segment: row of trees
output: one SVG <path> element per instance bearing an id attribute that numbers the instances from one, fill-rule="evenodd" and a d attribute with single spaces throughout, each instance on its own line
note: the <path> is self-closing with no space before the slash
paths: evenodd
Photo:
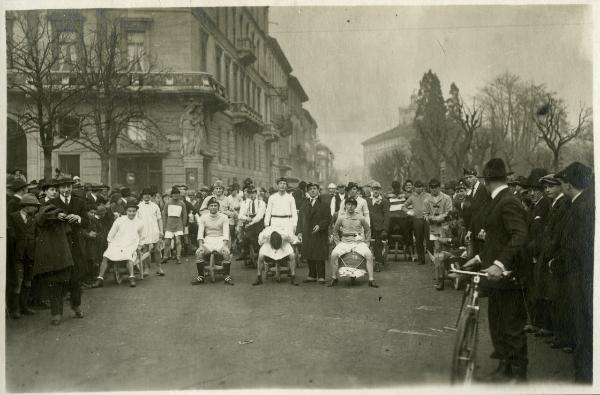
<path id="1" fill-rule="evenodd" d="M 83 21 L 75 16 L 63 15 L 53 18 L 45 12 L 31 11 L 15 14 L 7 42 L 9 57 L 9 68 L 14 76 L 8 87 L 23 94 L 23 105 L 19 105 L 13 114 L 24 132 L 36 134 L 44 155 L 44 178 L 52 178 L 52 152 L 68 142 L 79 144 L 98 154 L 101 160 L 101 182 L 109 183 L 110 163 L 115 157 L 118 140 L 146 149 L 146 144 L 127 132 L 141 123 L 147 126 L 143 133 L 155 134 L 158 129 L 144 110 L 145 94 L 140 83 L 146 75 L 157 73 L 154 61 L 142 50 L 136 52 L 128 51 L 124 43 L 126 32 L 118 19 L 105 10 L 98 10 L 95 15 L 96 21 L 93 27 L 84 27 Z M 77 119 L 78 134 L 74 138 L 60 133 L 58 127 L 68 117 Z"/>
<path id="2" fill-rule="evenodd" d="M 465 102 L 456 83 L 451 83 L 448 97 L 444 99 L 438 76 L 429 69 L 420 81 L 414 125 L 415 133 L 410 142 L 410 150 L 397 150 L 377 159 L 370 169 L 372 174 L 393 179 L 402 179 L 409 174 L 414 177 L 424 179 L 440 176 L 443 168 L 445 178 L 456 178 L 462 175 L 463 168 L 481 168 L 490 157 L 503 157 L 510 171 L 525 174 L 533 167 L 542 166 L 556 171 L 561 164 L 562 155 L 592 157 L 592 113 L 590 108 L 580 107 L 574 121 L 569 122 L 567 106 L 554 92 L 550 92 L 544 85 L 521 80 L 518 76 L 507 72 L 500 75 L 483 87 L 471 101 Z M 577 153 L 566 148 L 575 148 L 586 151 Z M 572 144 L 575 140 L 581 144 Z"/>

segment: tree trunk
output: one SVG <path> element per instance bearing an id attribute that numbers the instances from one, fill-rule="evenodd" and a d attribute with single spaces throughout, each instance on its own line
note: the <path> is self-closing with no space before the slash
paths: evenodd
<path id="1" fill-rule="evenodd" d="M 100 156 L 101 166 L 101 183 L 105 185 L 110 185 L 109 175 L 110 171 L 110 156 L 106 155 L 102 155 Z"/>
<path id="2" fill-rule="evenodd" d="M 52 179 L 53 172 L 52 161 L 52 149 L 43 149 L 44 159 L 44 179 L 48 180 Z"/>
<path id="3" fill-rule="evenodd" d="M 559 171 L 559 162 L 560 152 L 558 149 L 553 151 L 553 159 L 552 166 L 555 173 Z"/>

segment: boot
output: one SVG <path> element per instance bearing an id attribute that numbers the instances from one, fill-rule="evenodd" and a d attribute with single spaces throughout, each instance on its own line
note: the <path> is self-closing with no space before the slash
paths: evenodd
<path id="1" fill-rule="evenodd" d="M 484 379 L 484 381 L 489 382 L 505 382 L 511 380 L 511 366 L 506 359 L 499 360 L 499 364 L 495 370 L 494 370 L 488 375 Z"/>
<path id="2" fill-rule="evenodd" d="M 290 278 L 290 284 L 295 285 L 293 286 L 298 286 L 299 284 L 295 279 L 295 275 L 291 275 Z"/>
<path id="3" fill-rule="evenodd" d="M 510 364 L 510 382 L 518 384 L 527 382 L 527 366 L 521 363 L 514 362 Z"/>
<path id="4" fill-rule="evenodd" d="M 22 287 L 22 289 L 20 295 L 20 311 L 22 315 L 35 315 L 35 312 L 28 306 L 28 302 L 31 289 L 30 287 Z"/>
<path id="5" fill-rule="evenodd" d="M 11 293 L 8 298 L 8 313 L 10 318 L 15 319 L 20 319 L 21 317 L 20 306 L 20 294 L 16 293 Z"/>
<path id="6" fill-rule="evenodd" d="M 98 288 L 103 287 L 103 283 L 104 279 L 102 277 L 98 277 L 92 286 L 92 288 Z"/>
<path id="7" fill-rule="evenodd" d="M 263 276 L 257 276 L 257 280 L 251 285 L 255 286 L 263 284 L 262 277 Z"/>

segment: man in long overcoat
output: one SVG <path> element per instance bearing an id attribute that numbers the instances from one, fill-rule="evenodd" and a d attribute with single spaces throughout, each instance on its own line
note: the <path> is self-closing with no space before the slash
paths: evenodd
<path id="1" fill-rule="evenodd" d="M 374 240 L 375 271 L 379 271 L 384 261 L 383 252 L 383 240 L 387 239 L 387 230 L 389 226 L 390 218 L 390 203 L 381 193 L 381 184 L 375 180 L 371 185 L 373 196 L 366 198 L 370 215 L 370 219 L 371 233 Z"/>
<path id="2" fill-rule="evenodd" d="M 331 220 L 330 206 L 319 197 L 319 185 L 310 181 L 307 185 L 310 198 L 303 201 L 300 209 L 298 229 L 299 236 L 302 241 L 302 256 L 307 260 L 309 267 L 309 273 L 307 278 L 302 282 L 313 282 L 317 281 L 321 284 L 325 284 L 325 262 L 329 257 L 329 247 L 328 230 Z"/>
<path id="3" fill-rule="evenodd" d="M 527 240 L 527 230 L 526 213 L 520 201 L 508 190 L 506 166 L 501 158 L 492 158 L 485 166 L 482 177 L 491 198 L 485 210 L 486 215 L 483 220 L 484 242 L 482 250 L 464 265 L 469 268 L 480 266 L 488 276 L 484 284 L 489 292 L 488 303 L 488 322 L 494 350 L 493 356 L 501 361 L 498 366 L 487 379 L 491 381 L 525 381 L 527 369 L 527 340 L 524 328 L 526 321 L 526 313 L 522 290 L 519 278 L 529 270 L 521 256 Z"/>
<path id="4" fill-rule="evenodd" d="M 74 264 L 71 275 L 69 290 L 71 294 L 70 299 L 72 309 L 79 315 L 83 315 L 80 309 L 81 299 L 80 277 L 83 272 L 85 261 L 83 250 L 82 230 L 86 227 L 88 222 L 85 207 L 85 200 L 72 195 L 72 189 L 73 181 L 67 177 L 61 177 L 57 181 L 59 192 L 59 196 L 49 201 L 50 204 L 64 211 L 67 216 L 65 221 L 68 223 L 67 234 L 71 249 L 71 254 Z"/>
<path id="5" fill-rule="evenodd" d="M 574 322 L 575 334 L 575 348 L 574 352 L 575 376 L 576 382 L 592 384 L 593 375 L 593 290 L 594 268 L 595 201 L 594 197 L 592 168 L 578 162 L 573 162 L 563 170 L 557 173 L 555 177 L 561 180 L 563 193 L 571 199 L 571 204 L 566 214 L 566 218 L 561 241 L 561 255 L 559 266 L 563 266 L 563 277 L 568 291 L 566 296 L 571 307 L 571 318 Z"/>

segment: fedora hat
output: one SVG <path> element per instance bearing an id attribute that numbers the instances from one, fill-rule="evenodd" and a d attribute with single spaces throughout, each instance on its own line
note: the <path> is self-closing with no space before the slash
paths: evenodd
<path id="1" fill-rule="evenodd" d="M 514 173 L 511 172 L 507 172 L 506 167 L 504 161 L 500 158 L 491 158 L 485 165 L 481 176 L 477 177 L 485 179 L 500 178 L 504 178 Z"/>
<path id="2" fill-rule="evenodd" d="M 70 185 L 74 184 L 74 182 L 70 177 L 66 176 L 60 176 L 60 177 L 56 179 L 56 184 L 57 186 L 66 185 Z"/>
<path id="3" fill-rule="evenodd" d="M 28 185 L 26 182 L 19 178 L 15 179 L 14 179 L 10 185 L 7 187 L 13 191 L 18 191 L 24 188 Z"/>
<path id="4" fill-rule="evenodd" d="M 22 198 L 20 202 L 20 206 L 22 207 L 27 206 L 40 206 L 40 204 L 36 196 L 30 193 L 26 193 Z"/>
<path id="5" fill-rule="evenodd" d="M 572 184 L 575 188 L 580 189 L 584 189 L 588 187 L 592 184 L 592 180 L 593 176 L 591 168 L 581 163 L 576 161 L 571 163 L 564 169 L 558 172 L 554 177 L 565 181 Z"/>
<path id="6" fill-rule="evenodd" d="M 530 174 L 527 179 L 527 183 L 528 187 L 533 188 L 541 189 L 543 186 L 540 181 L 540 179 L 548 174 L 547 170 L 543 168 L 533 168 L 530 173 Z"/>

